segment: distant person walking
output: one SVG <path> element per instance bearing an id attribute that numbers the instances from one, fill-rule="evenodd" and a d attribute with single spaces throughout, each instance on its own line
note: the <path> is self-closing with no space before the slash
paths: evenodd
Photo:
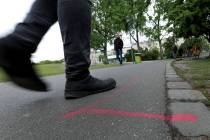
<path id="1" fill-rule="evenodd" d="M 177 57 L 177 53 L 178 49 L 176 45 L 173 47 L 173 58 L 176 59 Z"/>
<path id="2" fill-rule="evenodd" d="M 181 46 L 178 50 L 179 57 L 182 58 L 183 56 L 184 51 L 182 47 Z"/>
<path id="3" fill-rule="evenodd" d="M 122 39 L 121 39 L 119 34 L 116 34 L 116 37 L 114 41 L 114 48 L 116 53 L 116 57 L 119 61 L 120 64 L 124 63 L 123 62 L 122 52 L 123 46 L 124 45 Z"/>

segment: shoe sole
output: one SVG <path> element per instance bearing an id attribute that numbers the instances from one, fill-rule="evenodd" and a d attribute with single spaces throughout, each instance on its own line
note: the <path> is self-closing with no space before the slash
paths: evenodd
<path id="1" fill-rule="evenodd" d="M 90 95 L 94 95 L 95 94 L 104 92 L 115 88 L 116 87 L 116 83 L 114 83 L 114 84 L 107 88 L 101 90 L 91 91 L 92 92 L 86 91 L 73 91 L 65 90 L 65 99 L 75 99 L 85 97 Z M 70 93 L 70 94 L 67 93 L 71 92 Z"/>

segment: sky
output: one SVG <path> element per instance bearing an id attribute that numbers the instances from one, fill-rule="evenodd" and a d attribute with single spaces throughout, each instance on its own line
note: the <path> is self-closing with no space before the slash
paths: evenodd
<path id="1" fill-rule="evenodd" d="M 0 25 L 0 35 L 1 37 L 6 35 L 13 31 L 14 28 L 17 23 L 22 21 L 25 17 L 29 10 L 34 0 L 16 0 L 18 1 L 12 0 L 0 0 L 0 20 L 1 18 Z M 34 53 L 32 57 L 32 61 L 37 62 L 44 60 L 58 60 L 63 58 L 64 57 L 63 52 L 63 48 L 59 27 L 57 23 L 56 24 L 51 27 L 51 28 L 44 37 L 38 47 L 36 53 Z"/>
<path id="2" fill-rule="evenodd" d="M 0 0 L 0 37 L 4 36 L 8 34 L 13 31 L 14 28 L 17 23 L 22 21 L 25 17 L 29 10 L 34 0 L 4 0 Z M 64 58 L 62 41 L 58 23 L 56 23 L 56 24 L 52 26 L 43 38 L 37 49 L 37 50 L 32 56 L 32 60 L 33 62 L 37 62 L 45 60 L 59 60 Z M 129 37 L 124 34 L 123 37 L 124 42 L 125 46 L 130 46 L 130 41 Z M 109 45 L 108 50 L 110 50 L 114 47 Z M 145 38 L 141 36 L 140 40 L 145 40 Z"/>

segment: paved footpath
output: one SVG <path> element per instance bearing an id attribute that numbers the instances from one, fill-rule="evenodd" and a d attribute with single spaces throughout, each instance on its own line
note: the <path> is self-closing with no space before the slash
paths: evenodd
<path id="1" fill-rule="evenodd" d="M 170 116 L 167 115 L 167 96 L 165 72 L 166 61 L 154 61 L 152 62 L 147 62 L 137 65 L 129 65 L 113 68 L 100 69 L 92 71 L 92 74 L 97 77 L 102 78 L 112 77 L 116 79 L 117 83 L 117 88 L 113 90 L 79 99 L 73 100 L 65 100 L 63 94 L 65 79 L 64 75 L 53 76 L 44 78 L 51 86 L 52 90 L 46 93 L 39 93 L 21 89 L 14 86 L 10 83 L 4 83 L 0 84 L 0 140 L 172 140 L 172 134 L 173 134 L 170 123 L 178 122 L 182 124 L 192 123 L 190 119 L 184 116 L 185 120 L 178 118 L 181 116 L 177 116 L 176 112 Z"/>

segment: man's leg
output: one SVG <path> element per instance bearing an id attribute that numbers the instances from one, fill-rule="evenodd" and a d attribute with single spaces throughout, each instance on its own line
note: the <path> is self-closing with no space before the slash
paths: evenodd
<path id="1" fill-rule="evenodd" d="M 36 74 L 32 66 L 30 59 L 31 55 L 36 49 L 43 36 L 47 31 L 51 25 L 57 21 L 57 0 L 36 0 L 32 6 L 29 12 L 23 22 L 18 24 L 15 28 L 14 32 L 5 37 L 0 39 L 0 65 L 5 71 L 13 82 L 22 87 L 33 90 L 42 91 L 47 91 L 46 86 L 39 78 Z"/>
<path id="2" fill-rule="evenodd" d="M 57 0 L 36 0 L 33 4 L 29 12 L 23 22 L 16 25 L 14 32 L 11 34 L 14 36 L 24 43 L 30 44 L 30 47 L 28 44 L 27 48 L 29 51 L 33 53 L 36 49 L 38 45 L 42 38 L 48 30 L 57 20 Z"/>
<path id="3" fill-rule="evenodd" d="M 64 46 L 64 51 L 66 66 L 66 79 L 65 96 L 68 100 L 68 98 L 74 98 L 81 97 L 97 93 L 114 88 L 116 84 L 113 79 L 101 80 L 92 77 L 89 72 L 90 60 L 90 44 L 91 22 L 91 12 L 90 8 L 91 4 L 89 0 L 58 0 L 58 19 L 62 35 L 63 42 Z"/>
<path id="4" fill-rule="evenodd" d="M 122 64 L 123 60 L 122 53 L 122 49 L 119 50 L 120 60 L 120 64 Z"/>
<path id="5" fill-rule="evenodd" d="M 116 58 L 120 63 L 119 53 L 119 49 L 116 49 Z"/>
<path id="6" fill-rule="evenodd" d="M 82 79 L 88 76 L 89 75 L 89 71 L 88 69 L 90 65 L 91 61 L 90 60 L 90 42 L 91 22 L 90 23 L 91 18 L 90 3 L 88 0 L 58 0 L 58 19 L 61 31 L 64 47 L 64 52 L 66 64 L 66 75 L 68 79 Z"/>

